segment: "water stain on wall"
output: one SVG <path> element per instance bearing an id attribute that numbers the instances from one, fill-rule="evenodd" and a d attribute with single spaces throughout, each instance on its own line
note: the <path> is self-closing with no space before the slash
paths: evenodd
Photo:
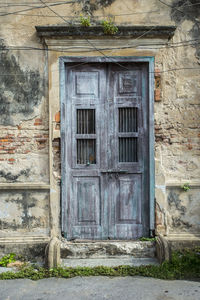
<path id="1" fill-rule="evenodd" d="M 19 121 L 26 120 L 33 117 L 34 109 L 41 101 L 44 94 L 44 78 L 42 78 L 38 70 L 31 70 L 27 69 L 24 71 L 19 64 L 16 59 L 16 57 L 7 50 L 1 39 L 0 41 L 0 49 L 1 47 L 0 56 L 0 72 L 1 76 L 0 85 L 0 125 L 9 125 L 13 126 L 18 124 Z"/>
<path id="2" fill-rule="evenodd" d="M 8 207 L 7 211 L 5 212 L 9 214 L 9 219 L 2 217 L 0 221 L 0 230 L 11 230 L 16 231 L 22 229 L 26 231 L 36 228 L 43 228 L 48 226 L 48 214 L 46 214 L 46 210 L 47 212 L 49 207 L 48 208 L 49 195 L 45 193 L 37 191 L 38 192 L 28 191 L 19 191 L 21 192 L 13 191 L 9 191 L 9 193 L 4 192 L 1 193 L 1 197 L 4 204 L 3 205 Z M 42 205 L 40 202 L 42 199 Z M 15 212 L 17 208 L 17 213 Z"/>
<path id="3" fill-rule="evenodd" d="M 0 170 L 0 177 L 1 177 L 7 180 L 8 181 L 13 182 L 17 181 L 17 180 L 19 177 L 25 175 L 23 176 L 29 177 L 30 171 L 32 170 L 28 169 L 23 169 L 25 170 L 21 170 L 18 174 L 13 175 L 11 172 L 5 172 L 4 170 Z"/>
<path id="4" fill-rule="evenodd" d="M 177 25 L 183 21 L 186 20 L 192 21 L 194 23 L 192 28 L 190 32 L 191 38 L 193 41 L 193 45 L 196 49 L 196 55 L 199 60 L 200 58 L 200 46 L 199 42 L 200 32 L 200 21 L 196 19 L 200 17 L 200 1 L 198 0 L 185 0 L 174 0 L 172 4 L 171 14 L 171 18 L 175 21 Z"/>
<path id="5" fill-rule="evenodd" d="M 181 215 L 184 215 L 186 212 L 186 207 L 181 204 L 181 200 L 179 198 L 179 194 L 175 193 L 177 192 L 170 191 L 170 192 L 168 196 L 168 203 L 170 207 L 170 208 L 174 208 L 173 207 L 180 212 Z"/>
<path id="6" fill-rule="evenodd" d="M 101 8 L 105 8 L 109 6 L 114 2 L 116 1 L 114 0 L 95 0 L 97 1 L 91 0 L 80 0 L 80 2 L 82 5 L 82 11 L 85 13 L 90 15 L 91 14 L 96 10 L 100 9 Z"/>

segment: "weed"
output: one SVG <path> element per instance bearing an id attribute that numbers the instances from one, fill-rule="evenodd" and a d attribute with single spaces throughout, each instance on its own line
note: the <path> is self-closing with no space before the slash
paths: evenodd
<path id="1" fill-rule="evenodd" d="M 103 20 L 102 23 L 104 34 L 111 35 L 113 35 L 117 33 L 118 31 L 118 30 L 117 26 L 115 26 L 111 18 L 107 19 L 109 20 Z"/>
<path id="2" fill-rule="evenodd" d="M 0 260 L 0 266 L 5 267 L 10 263 L 11 263 L 16 261 L 15 257 L 16 259 L 16 254 L 14 253 L 10 253 L 10 254 L 3 256 Z"/>
<path id="3" fill-rule="evenodd" d="M 175 279 L 194 279 L 200 278 L 200 248 L 197 248 L 193 250 L 186 250 L 173 252 L 172 255 L 171 261 L 166 261 L 160 265 L 153 265 L 134 267 L 136 266 L 128 266 L 108 267 L 100 266 L 92 268 L 87 267 L 67 268 L 58 267 L 58 268 L 47 269 L 39 267 L 36 270 L 34 266 L 26 265 L 22 266 L 18 272 L 7 272 L 0 274 L 0 280 L 7 279 L 13 279 L 26 278 L 34 280 L 53 277 L 62 278 L 70 278 L 78 276 L 142 276 L 151 277 L 170 280 Z"/>
<path id="4" fill-rule="evenodd" d="M 138 239 L 141 241 L 156 241 L 156 238 L 142 237 Z"/>
<path id="5" fill-rule="evenodd" d="M 90 19 L 89 15 L 88 17 L 83 17 L 81 14 L 80 18 L 80 22 L 83 27 L 87 27 L 91 26 Z"/>
<path id="6" fill-rule="evenodd" d="M 190 190 L 190 188 L 189 183 L 186 183 L 182 185 L 181 188 L 186 192 Z"/>

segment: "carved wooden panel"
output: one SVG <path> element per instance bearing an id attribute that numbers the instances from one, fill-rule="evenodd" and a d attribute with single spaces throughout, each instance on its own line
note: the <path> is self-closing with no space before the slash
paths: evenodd
<path id="1" fill-rule="evenodd" d="M 99 225 L 100 223 L 100 215 L 99 213 L 101 208 L 100 205 L 101 205 L 100 200 L 100 187 L 99 178 L 91 177 L 78 177 L 80 178 L 75 178 L 74 183 L 74 195 L 73 195 L 76 219 L 75 222 L 76 225 Z"/>
<path id="2" fill-rule="evenodd" d="M 141 203 L 141 180 L 140 175 L 132 175 L 128 176 L 121 176 L 119 177 L 119 181 L 118 188 L 119 188 L 116 207 L 116 223 L 125 223 L 129 224 L 136 223 L 140 223 L 141 221 L 141 213 L 140 209 Z"/>
<path id="3" fill-rule="evenodd" d="M 99 93 L 99 77 L 98 79 L 99 73 L 94 71 L 90 72 L 91 71 L 82 71 L 80 72 L 75 72 L 75 82 L 74 87 L 75 87 L 74 91 L 74 95 L 81 96 L 93 96 L 98 97 Z"/>
<path id="4" fill-rule="evenodd" d="M 127 71 L 123 71 L 125 72 L 120 72 L 118 75 L 118 93 L 123 95 L 128 94 L 132 94 L 137 93 L 137 74 L 136 76 L 135 72 Z"/>

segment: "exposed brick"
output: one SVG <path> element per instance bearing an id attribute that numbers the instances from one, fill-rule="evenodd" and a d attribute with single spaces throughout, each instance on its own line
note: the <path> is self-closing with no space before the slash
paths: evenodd
<path id="1" fill-rule="evenodd" d="M 30 153 L 30 150 L 26 150 L 22 153 L 25 154 Z"/>
<path id="2" fill-rule="evenodd" d="M 155 85 L 154 96 L 154 100 L 157 101 L 161 101 L 161 76 L 160 69 L 156 68 L 155 71 L 155 75 L 154 73 L 155 79 Z"/>
<path id="3" fill-rule="evenodd" d="M 56 124 L 55 129 L 56 130 L 60 130 L 60 124 Z"/>
<path id="4" fill-rule="evenodd" d="M 10 154 L 14 154 L 16 152 L 12 150 L 8 150 L 9 155 Z"/>
<path id="5" fill-rule="evenodd" d="M 8 159 L 9 162 L 14 162 L 16 160 L 13 158 Z"/>
<path id="6" fill-rule="evenodd" d="M 188 144 L 187 147 L 189 150 L 192 150 L 193 148 L 191 144 Z"/>
<path id="7" fill-rule="evenodd" d="M 159 68 L 155 68 L 155 72 L 154 70 L 155 74 L 154 72 L 155 76 L 156 77 L 157 77 L 161 75 L 161 72 Z"/>
<path id="8" fill-rule="evenodd" d="M 157 101 L 161 101 L 161 89 L 156 89 L 154 92 L 154 100 Z"/>
<path id="9" fill-rule="evenodd" d="M 42 125 L 42 120 L 40 118 L 38 118 L 36 119 L 35 120 L 34 124 L 35 126 Z"/>
<path id="10" fill-rule="evenodd" d="M 60 111 L 56 113 L 55 116 L 55 120 L 58 124 L 60 121 Z"/>

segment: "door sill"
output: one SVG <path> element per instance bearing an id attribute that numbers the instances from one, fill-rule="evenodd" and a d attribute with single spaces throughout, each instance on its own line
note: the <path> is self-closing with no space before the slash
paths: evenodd
<path id="1" fill-rule="evenodd" d="M 76 258 L 109 258 L 116 257 L 129 256 L 137 258 L 154 258 L 156 253 L 156 245 L 155 241 L 150 241 L 128 240 L 104 240 L 100 241 L 88 240 L 68 241 L 63 239 L 61 242 L 61 259 Z"/>

